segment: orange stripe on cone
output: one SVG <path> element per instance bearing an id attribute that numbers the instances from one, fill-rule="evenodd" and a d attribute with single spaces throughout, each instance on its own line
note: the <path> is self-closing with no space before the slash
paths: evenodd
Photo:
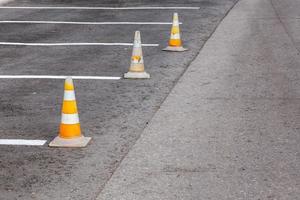
<path id="1" fill-rule="evenodd" d="M 62 108 L 62 113 L 67 114 L 77 114 L 77 106 L 76 101 L 66 101 L 64 100 Z"/>
<path id="2" fill-rule="evenodd" d="M 62 108 L 62 114 L 60 127 L 59 131 L 59 135 L 51 142 L 50 142 L 49 146 L 54 147 L 85 147 L 91 139 L 92 138 L 85 137 L 81 134 L 81 130 L 80 126 L 78 113 L 76 100 L 75 98 L 75 94 L 74 87 L 72 79 L 69 76 L 65 81 L 65 87 L 64 98 Z"/>
<path id="3" fill-rule="evenodd" d="M 59 135 L 61 138 L 70 139 L 78 137 L 81 137 L 81 132 L 80 123 L 76 124 L 70 124 L 72 125 L 66 124 L 60 124 L 60 133 Z"/>

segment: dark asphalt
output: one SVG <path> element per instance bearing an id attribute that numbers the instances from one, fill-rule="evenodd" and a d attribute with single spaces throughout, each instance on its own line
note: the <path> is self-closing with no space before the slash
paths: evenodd
<path id="1" fill-rule="evenodd" d="M 236 0 L 211 0 L 205 1 L 195 0 L 191 1 L 169 0 L 164 2 L 147 0 L 139 1 L 68 1 L 52 1 L 19 1 L 8 4 L 14 6 L 37 6 L 41 5 L 58 6 L 201 6 L 201 10 L 178 10 L 179 16 L 183 23 L 181 27 L 184 44 L 190 51 L 178 54 L 160 51 L 167 43 L 171 26 L 161 25 L 101 25 L 97 26 L 81 25 L 48 25 L 0 24 L 0 42 L 132 42 L 134 30 L 141 30 L 143 43 L 159 43 L 160 47 L 147 47 L 143 49 L 146 69 L 153 77 L 148 80 L 129 80 L 111 81 L 75 80 L 76 94 L 83 134 L 93 137 L 91 144 L 85 149 L 53 149 L 46 146 L 40 147 L 30 147 L 0 146 L 0 200 L 56 199 L 63 200 L 70 199 L 74 200 L 95 199 L 122 159 L 128 152 L 175 83 L 198 53 L 201 47 Z M 131 47 L 106 47 L 102 46 L 94 47 L 87 46 L 79 47 L 26 47 L 0 46 L 0 75 L 7 75 L 94 75 L 121 76 L 128 70 L 131 52 Z M 60 112 L 63 93 L 63 80 L 8 80 L 0 79 L 0 138 L 5 139 L 45 139 L 49 141 L 57 135 L 58 128 L 60 121 Z M 0 20 L 115 21 L 148 21 L 171 22 L 173 10 L 107 11 L 67 10 L 11 10 L 0 9 Z"/>

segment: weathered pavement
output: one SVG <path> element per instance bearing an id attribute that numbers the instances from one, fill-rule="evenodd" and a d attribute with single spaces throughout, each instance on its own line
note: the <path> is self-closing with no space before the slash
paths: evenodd
<path id="1" fill-rule="evenodd" d="M 262 0 L 241 0 L 228 15 L 205 45 L 196 59 L 191 65 L 163 104 L 130 152 L 125 158 L 100 195 L 98 200 L 141 200 L 182 199 L 186 200 L 205 199 L 219 200 L 228 199 L 239 199 L 256 200 L 261 199 L 292 200 L 299 199 L 300 193 L 300 148 L 300 77 L 299 34 L 298 28 L 300 10 L 298 1 Z"/>

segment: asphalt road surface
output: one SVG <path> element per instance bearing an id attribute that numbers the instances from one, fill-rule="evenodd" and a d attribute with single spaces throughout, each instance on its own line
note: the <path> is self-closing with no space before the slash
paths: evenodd
<path id="1" fill-rule="evenodd" d="M 53 149 L 45 145 L 40 147 L 22 146 L 0 146 L 0 200 L 20 199 L 25 200 L 33 199 L 44 200 L 52 199 L 67 200 L 95 199 L 120 163 L 128 152 L 172 88 L 220 22 L 237 0 L 188 0 L 184 1 L 178 0 L 155 1 L 151 0 L 135 1 L 131 0 L 69 1 L 20 1 L 8 3 L 9 6 L 106 6 L 119 7 L 134 6 L 183 6 L 200 7 L 200 10 L 74 10 L 0 9 L 0 20 L 86 21 L 90 22 L 109 21 L 138 21 L 171 22 L 173 12 L 178 12 L 182 25 L 182 38 L 189 51 L 179 54 L 160 51 L 167 45 L 170 29 L 170 25 L 69 25 L 47 24 L 0 24 L 0 42 L 58 43 L 71 42 L 102 42 L 109 43 L 122 42 L 129 43 L 133 41 L 134 30 L 140 30 L 143 43 L 159 44 L 159 47 L 144 47 L 145 70 L 153 76 L 148 80 L 75 80 L 76 94 L 83 134 L 94 138 L 86 149 Z M 132 48 L 125 46 L 71 46 L 49 47 L 9 46 L 0 45 L 0 75 L 61 75 L 94 76 L 121 76 L 128 70 Z M 41 139 L 51 141 L 57 134 L 60 121 L 60 113 L 63 94 L 63 80 L 33 79 L 0 79 L 0 139 Z"/>

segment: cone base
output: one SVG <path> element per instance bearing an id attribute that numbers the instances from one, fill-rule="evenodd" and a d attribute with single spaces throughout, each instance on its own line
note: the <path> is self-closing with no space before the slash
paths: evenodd
<path id="1" fill-rule="evenodd" d="M 149 74 L 145 72 L 128 72 L 124 74 L 124 78 L 129 79 L 148 79 L 150 78 L 150 74 Z"/>
<path id="2" fill-rule="evenodd" d="M 181 47 L 183 46 L 179 47 L 175 47 L 169 46 L 164 49 L 162 50 L 164 51 L 179 52 L 187 51 L 188 49 Z"/>
<path id="3" fill-rule="evenodd" d="M 84 137 L 82 136 L 77 138 L 71 139 L 65 139 L 58 136 L 56 138 L 49 143 L 49 147 L 75 147 L 79 148 L 82 147 L 86 147 L 89 142 L 90 142 L 91 138 L 89 137 Z"/>

